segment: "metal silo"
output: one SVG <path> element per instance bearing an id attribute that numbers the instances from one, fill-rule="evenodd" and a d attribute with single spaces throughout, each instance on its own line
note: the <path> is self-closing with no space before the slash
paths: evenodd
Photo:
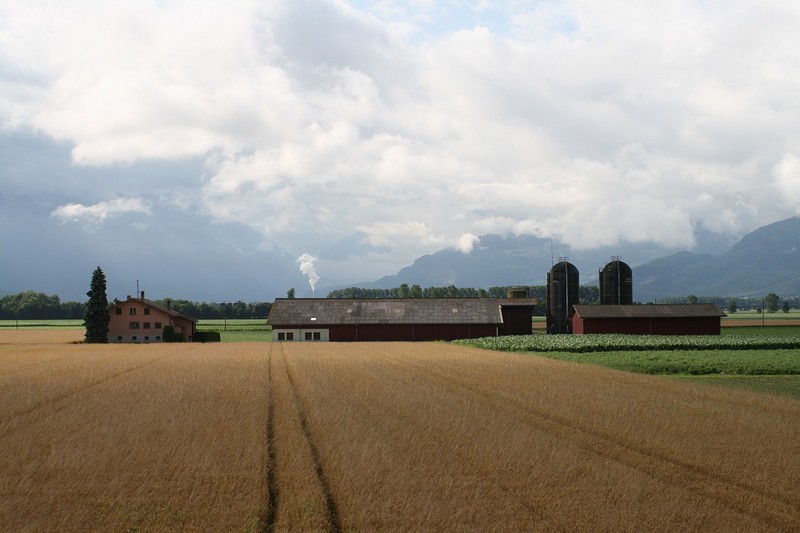
<path id="1" fill-rule="evenodd" d="M 570 311 L 573 305 L 579 304 L 579 274 L 578 269 L 564 258 L 560 258 L 547 274 L 546 298 L 547 310 L 547 333 L 568 333 L 570 329 L 568 321 Z"/>
<path id="2" fill-rule="evenodd" d="M 599 292 L 601 305 L 628 305 L 633 303 L 633 288 L 632 269 L 618 257 L 612 257 L 610 262 L 599 272 Z"/>

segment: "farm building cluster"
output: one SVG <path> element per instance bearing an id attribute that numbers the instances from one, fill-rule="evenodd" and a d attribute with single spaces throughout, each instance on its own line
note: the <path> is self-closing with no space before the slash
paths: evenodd
<path id="1" fill-rule="evenodd" d="M 278 298 L 271 307 L 268 322 L 272 327 L 272 341 L 329 341 L 338 342 L 373 341 L 432 341 L 512 335 L 528 335 L 533 333 L 533 311 L 539 300 L 527 297 L 527 290 L 509 290 L 506 298 L 359 298 Z M 670 335 L 674 334 L 719 335 L 723 313 L 716 304 L 633 304 L 631 267 L 614 257 L 599 273 L 600 305 L 581 305 L 579 299 L 579 270 L 563 257 L 547 273 L 545 300 L 547 334 L 620 333 Z M 111 306 L 108 342 L 150 343 L 169 340 L 166 335 L 190 342 L 196 339 L 196 320 L 150 300 L 141 292 L 140 296 L 116 302 Z"/>
<path id="2" fill-rule="evenodd" d="M 379 299 L 277 299 L 271 309 L 268 321 L 272 326 L 273 341 L 415 341 L 448 340 L 491 336 L 532 334 L 532 310 L 538 302 L 523 291 L 510 291 L 507 298 Z M 549 334 L 621 333 L 670 335 L 674 334 L 719 335 L 723 314 L 716 304 L 634 304 L 632 296 L 632 269 L 618 258 L 614 258 L 599 272 L 600 305 L 580 305 L 578 300 L 579 290 L 579 272 L 575 266 L 562 257 L 547 274 L 546 297 L 546 327 Z"/>

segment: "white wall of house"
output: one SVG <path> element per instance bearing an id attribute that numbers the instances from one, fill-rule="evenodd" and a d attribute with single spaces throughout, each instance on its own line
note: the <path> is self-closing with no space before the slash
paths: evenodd
<path id="1" fill-rule="evenodd" d="M 285 341 L 296 342 L 329 342 L 329 329 L 309 328 L 293 329 L 273 328 L 272 333 L 272 338 L 273 342 Z"/>

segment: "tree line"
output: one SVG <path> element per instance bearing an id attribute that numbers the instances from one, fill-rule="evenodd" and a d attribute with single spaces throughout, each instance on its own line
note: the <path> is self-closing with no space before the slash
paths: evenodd
<path id="1" fill-rule="evenodd" d="M 546 289 L 545 285 L 513 286 L 496 286 L 485 288 L 457 287 L 453 285 L 423 288 L 419 285 L 402 284 L 398 287 L 385 289 L 368 289 L 356 287 L 335 290 L 328 293 L 327 298 L 505 298 L 509 290 L 526 290 L 528 298 L 535 298 L 540 301 L 534 308 L 534 313 L 544 315 Z M 579 300 L 581 304 L 595 304 L 599 302 L 599 288 L 595 286 L 580 286 L 579 291 Z"/>
<path id="2" fill-rule="evenodd" d="M 0 297 L 0 318 L 5 320 L 84 319 L 87 302 L 61 301 L 58 295 L 50 295 L 32 290 Z M 242 301 L 213 303 L 199 302 L 177 299 L 160 299 L 153 302 L 164 307 L 169 306 L 179 312 L 191 317 L 199 319 L 226 319 L 266 318 L 272 304 L 268 302 L 253 302 L 247 303 Z"/>

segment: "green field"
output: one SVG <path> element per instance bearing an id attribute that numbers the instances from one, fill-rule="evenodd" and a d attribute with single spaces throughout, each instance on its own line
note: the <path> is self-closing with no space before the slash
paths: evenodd
<path id="1" fill-rule="evenodd" d="M 800 400 L 800 327 L 794 326 L 724 328 L 721 336 L 688 336 L 588 335 L 575 336 L 565 335 L 551 336 L 539 335 L 468 340 L 455 342 L 488 349 L 520 352 L 561 360 L 591 364 L 631 372 L 660 375 L 712 385 L 744 388 L 755 391 L 792 396 Z"/>
<path id="2" fill-rule="evenodd" d="M 197 327 L 198 331 L 216 331 L 220 332 L 222 342 L 248 342 L 271 341 L 271 326 L 266 325 L 266 319 L 210 319 L 198 321 Z M 0 331 L 17 329 L 24 330 L 58 330 L 83 329 L 83 319 L 77 319 L 71 320 L 53 319 L 47 320 L 0 320 Z"/>

